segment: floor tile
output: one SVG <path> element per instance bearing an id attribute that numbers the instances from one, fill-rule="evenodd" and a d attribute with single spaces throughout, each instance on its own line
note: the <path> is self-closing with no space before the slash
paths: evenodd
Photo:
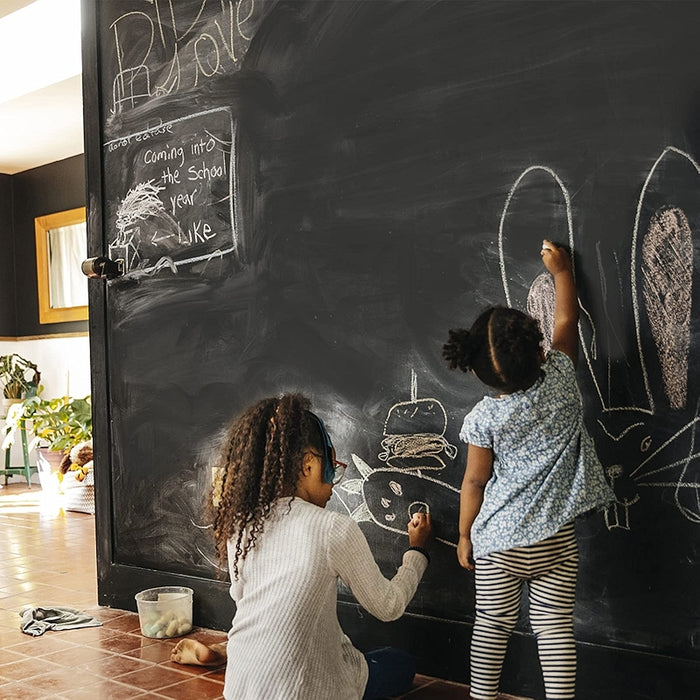
<path id="1" fill-rule="evenodd" d="M 31 679 L 30 685 L 34 691 L 41 691 L 46 696 L 72 691 L 78 682 L 83 687 L 88 687 L 100 679 L 96 676 L 83 672 L 77 674 L 74 668 L 57 667 L 46 672 Z"/>
<path id="2" fill-rule="evenodd" d="M 136 649 L 125 653 L 126 656 L 131 657 L 158 664 L 164 662 L 168 662 L 170 658 L 172 650 L 175 645 L 166 641 L 163 641 L 158 643 Z M 186 667 L 182 666 L 183 670 Z"/>
<path id="3" fill-rule="evenodd" d="M 220 667 L 216 669 L 210 669 L 206 675 L 206 677 L 215 680 L 217 680 L 222 683 L 224 682 L 225 674 L 225 664 Z"/>
<path id="4" fill-rule="evenodd" d="M 73 643 L 85 644 L 111 638 L 118 635 L 118 631 L 112 630 L 103 626 L 94 626 L 90 627 L 78 628 L 70 630 L 66 630 L 61 633 Z"/>
<path id="5" fill-rule="evenodd" d="M 25 681 L 46 673 L 48 669 L 59 671 L 63 668 L 44 659 L 26 657 L 22 659 L 6 665 L 2 666 L 2 677 L 15 681 L 21 680 Z"/>
<path id="6" fill-rule="evenodd" d="M 26 660 L 27 656 L 20 653 L 17 653 L 10 649 L 3 648 L 2 655 L 0 658 L 0 676 L 2 673 L 2 667 L 8 664 L 15 663 L 22 660 Z"/>
<path id="7" fill-rule="evenodd" d="M 168 686 L 188 680 L 191 677 L 185 672 L 162 667 L 161 665 L 154 665 L 150 667 L 123 675 L 119 678 L 120 682 L 136 686 L 148 691 L 159 690 Z"/>
<path id="8" fill-rule="evenodd" d="M 69 692 L 60 694 L 51 700 L 129 700 L 132 698 L 146 698 L 147 696 L 142 689 L 120 683 L 117 681 L 106 679 L 102 679 L 84 688 L 73 688 Z"/>
<path id="9" fill-rule="evenodd" d="M 159 665 L 163 668 L 169 668 L 173 670 L 178 670 L 187 674 L 190 676 L 205 676 L 213 680 L 221 680 L 223 683 L 223 672 L 220 676 L 211 668 L 199 666 L 193 666 L 177 664 L 168 660 L 166 660 Z"/>
<path id="10" fill-rule="evenodd" d="M 68 640 L 69 639 L 45 634 L 38 637 L 30 637 L 22 633 L 22 641 L 15 644 L 8 644 L 5 648 L 15 653 L 23 654 L 29 656 L 43 656 L 57 652 L 76 648 L 77 644 Z"/>
<path id="11" fill-rule="evenodd" d="M 39 700 L 46 697 L 46 693 L 40 689 L 35 689 L 29 682 L 14 682 L 14 683 L 0 686 L 0 700 Z"/>
<path id="12" fill-rule="evenodd" d="M 223 697 L 223 684 L 203 677 L 197 677 L 175 685 L 159 689 L 158 693 L 168 698 L 172 698 L 176 700 L 192 700 L 196 698 L 199 700 L 211 700 Z"/>
<path id="13" fill-rule="evenodd" d="M 97 605 L 96 605 L 83 608 L 84 612 L 100 620 L 104 623 L 117 618 L 135 614 L 130 612 L 117 609 L 109 608 Z"/>
<path id="14" fill-rule="evenodd" d="M 70 666 L 79 670 L 84 669 L 88 669 L 113 658 L 115 654 L 83 645 L 74 645 L 72 649 L 59 651 L 47 655 L 42 657 L 48 661 L 63 666 Z"/>
<path id="15" fill-rule="evenodd" d="M 136 634 L 140 634 L 140 628 L 139 619 L 137 614 L 132 613 L 108 619 L 110 620 L 103 621 L 103 627 L 112 630 L 123 632 L 131 632 Z"/>
<path id="16" fill-rule="evenodd" d="M 84 671 L 103 678 L 118 680 L 120 676 L 140 670 L 153 667 L 152 663 L 134 658 L 125 656 L 118 654 L 108 654 L 106 655 L 80 664 L 79 668 Z"/>
<path id="17" fill-rule="evenodd" d="M 13 614 L 11 622 L 8 620 L 7 626 L 0 626 L 0 648 L 6 648 L 27 640 L 27 636 L 20 631 L 19 624 L 19 617 L 14 615 Z M 0 606 L 2 603 L 0 600 Z"/>
<path id="18" fill-rule="evenodd" d="M 104 650 L 122 654 L 152 645 L 154 641 L 150 639 L 131 634 L 121 634 L 117 633 L 116 635 L 110 635 L 103 638 L 85 642 L 86 645 Z"/>

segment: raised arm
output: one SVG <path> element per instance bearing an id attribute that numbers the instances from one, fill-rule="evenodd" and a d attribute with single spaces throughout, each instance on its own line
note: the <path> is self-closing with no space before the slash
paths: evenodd
<path id="1" fill-rule="evenodd" d="M 578 301 L 573 274 L 571 259 L 566 249 L 545 239 L 542 245 L 541 254 L 544 265 L 553 276 L 555 292 L 554 327 L 552 342 L 552 349 L 559 350 L 568 355 L 575 366 L 578 358 Z"/>

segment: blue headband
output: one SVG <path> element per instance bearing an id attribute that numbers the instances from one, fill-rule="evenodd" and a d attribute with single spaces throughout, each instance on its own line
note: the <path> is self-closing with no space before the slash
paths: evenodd
<path id="1" fill-rule="evenodd" d="M 322 420 L 313 413 L 309 411 L 309 415 L 314 419 L 318 426 L 322 438 L 323 448 L 322 462 L 324 483 L 333 484 L 335 476 L 335 470 L 331 440 L 329 435 Z"/>

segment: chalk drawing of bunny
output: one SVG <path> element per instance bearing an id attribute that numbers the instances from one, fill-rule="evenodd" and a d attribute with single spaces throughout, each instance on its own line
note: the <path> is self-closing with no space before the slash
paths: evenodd
<path id="1" fill-rule="evenodd" d="M 652 165 L 641 190 L 631 236 L 629 273 L 625 272 L 615 254 L 615 280 L 605 270 L 598 242 L 596 267 L 604 309 L 595 320 L 582 304 L 579 331 L 585 366 L 595 398 L 585 408 L 593 419 L 589 425 L 602 461 L 618 500 L 606 513 L 607 528 L 631 529 L 630 509 L 651 491 L 669 493 L 679 514 L 692 522 L 700 523 L 700 451 L 696 446 L 700 381 L 692 374 L 693 319 L 700 316 L 693 308 L 694 248 L 693 227 L 700 212 L 700 167 L 688 153 L 667 146 Z M 502 212 L 498 233 L 499 255 L 506 304 L 527 310 L 540 321 L 545 338 L 552 337 L 554 293 L 552 277 L 533 264 L 518 259 L 515 251 L 535 250 L 542 237 L 568 243 L 576 265 L 571 200 L 564 183 L 552 169 L 538 165 L 525 169 L 511 189 Z M 620 360 L 621 340 L 613 353 L 609 350 L 620 331 L 609 310 L 624 303 L 624 298 L 631 298 L 634 341 Z M 601 352 L 598 329 L 606 331 L 608 353 Z M 533 221 L 532 211 L 541 211 L 541 221 Z M 627 312 L 618 307 L 618 319 Z"/>

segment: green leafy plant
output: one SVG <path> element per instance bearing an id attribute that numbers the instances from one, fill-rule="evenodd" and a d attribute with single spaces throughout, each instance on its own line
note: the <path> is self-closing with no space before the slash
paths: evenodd
<path id="1" fill-rule="evenodd" d="M 83 398 L 75 398 L 67 396 L 51 399 L 43 399 L 38 396 L 31 397 L 24 400 L 17 420 L 31 421 L 31 429 L 35 437 L 35 442 L 44 443 L 53 451 L 64 451 L 79 443 L 92 438 L 92 416 L 91 399 L 89 395 Z"/>
<path id="2" fill-rule="evenodd" d="M 36 396 L 39 390 L 40 373 L 38 370 L 37 365 L 17 354 L 0 356 L 0 383 L 3 397 L 9 399 L 19 399 Z"/>

